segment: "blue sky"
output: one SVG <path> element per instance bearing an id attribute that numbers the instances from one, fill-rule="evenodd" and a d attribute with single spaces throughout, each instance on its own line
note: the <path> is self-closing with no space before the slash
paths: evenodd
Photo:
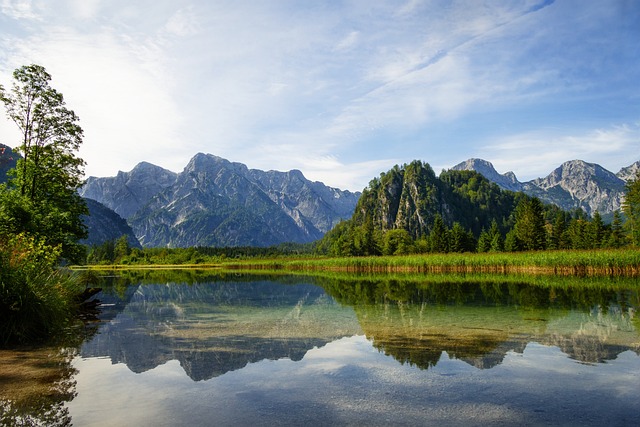
<path id="1" fill-rule="evenodd" d="M 13 70 L 23 64 L 40 63 L 53 75 L 52 85 L 64 94 L 68 106 L 78 114 L 86 136 L 80 154 L 87 162 L 86 175 L 107 176 L 131 169 L 142 160 L 179 172 L 197 152 L 210 153 L 260 169 L 301 170 L 307 177 L 342 189 L 361 190 L 375 176 L 395 165 L 418 159 L 428 162 L 437 172 L 473 157 L 490 160 L 499 172 L 513 171 L 523 181 L 546 175 L 565 161 L 579 159 L 599 164 L 614 172 L 640 159 L 640 2 L 635 0 L 480 1 L 407 1 L 167 0 L 0 0 L 0 82 L 9 87 Z M 16 147 L 19 136 L 4 116 L 0 121 L 0 142 Z"/>

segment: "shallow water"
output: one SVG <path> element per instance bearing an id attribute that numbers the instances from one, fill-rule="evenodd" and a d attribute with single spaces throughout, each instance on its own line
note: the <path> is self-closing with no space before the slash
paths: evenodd
<path id="1" fill-rule="evenodd" d="M 71 364 L 77 395 L 63 406 L 75 426 L 283 425 L 638 425 L 640 421 L 640 342 L 637 287 L 548 287 L 517 282 L 441 281 L 434 283 L 423 280 L 285 278 L 241 276 L 231 279 L 227 276 L 194 283 L 153 283 L 130 286 L 119 294 L 106 292 L 98 296 L 104 304 L 97 334 L 83 344 Z"/>

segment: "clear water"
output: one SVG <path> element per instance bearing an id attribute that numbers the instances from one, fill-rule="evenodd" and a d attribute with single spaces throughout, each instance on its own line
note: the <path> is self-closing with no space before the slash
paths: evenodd
<path id="1" fill-rule="evenodd" d="M 185 283 L 147 283 L 98 296 L 104 303 L 97 332 L 83 344 L 73 362 L 76 397 L 64 405 L 74 426 L 309 425 L 640 425 L 640 342 L 637 289 L 599 287 L 548 287 L 516 282 L 398 280 L 380 279 L 318 279 L 238 276 Z"/>

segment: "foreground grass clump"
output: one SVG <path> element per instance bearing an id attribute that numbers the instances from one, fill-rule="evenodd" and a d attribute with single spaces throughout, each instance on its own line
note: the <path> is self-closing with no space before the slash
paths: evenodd
<path id="1" fill-rule="evenodd" d="M 571 251 L 536 251 L 513 253 L 460 253 L 395 256 L 294 259 L 254 260 L 223 264 L 227 268 L 257 268 L 299 270 L 318 270 L 364 272 L 399 272 L 438 273 L 454 272 L 477 273 L 516 273 L 578 275 L 618 275 L 635 276 L 640 275 L 640 249 L 608 249 L 606 250 Z"/>
<path id="2" fill-rule="evenodd" d="M 19 234 L 0 241 L 0 345 L 19 343 L 31 343 L 45 340 L 58 332 L 75 319 L 77 303 L 74 298 L 82 291 L 80 283 L 69 273 L 57 267 L 62 248 L 48 246 L 42 241 L 24 234 Z"/>

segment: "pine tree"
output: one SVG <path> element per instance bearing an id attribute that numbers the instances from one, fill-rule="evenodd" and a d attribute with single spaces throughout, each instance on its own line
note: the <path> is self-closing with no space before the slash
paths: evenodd
<path id="1" fill-rule="evenodd" d="M 607 244 L 608 247 L 614 248 L 618 248 L 622 247 L 626 245 L 626 239 L 624 233 L 622 219 L 619 211 L 617 209 L 613 214 L 613 219 L 611 225 L 611 230 Z"/>
<path id="2" fill-rule="evenodd" d="M 431 252 L 444 253 L 448 252 L 449 248 L 448 247 L 448 230 L 440 214 L 435 214 L 434 221 L 429 236 L 430 244 L 430 248 Z"/>
<path id="3" fill-rule="evenodd" d="M 521 250 L 542 250 L 546 248 L 546 234 L 543 205 L 538 198 L 522 198 L 516 207 L 515 216 L 514 232 L 517 239 Z"/>
<path id="4" fill-rule="evenodd" d="M 632 243 L 637 246 L 640 246 L 640 170 L 638 170 L 634 179 L 629 181 L 626 185 L 626 191 L 625 200 L 623 205 L 623 209 L 627 219 L 626 225 L 627 225 Z"/>

